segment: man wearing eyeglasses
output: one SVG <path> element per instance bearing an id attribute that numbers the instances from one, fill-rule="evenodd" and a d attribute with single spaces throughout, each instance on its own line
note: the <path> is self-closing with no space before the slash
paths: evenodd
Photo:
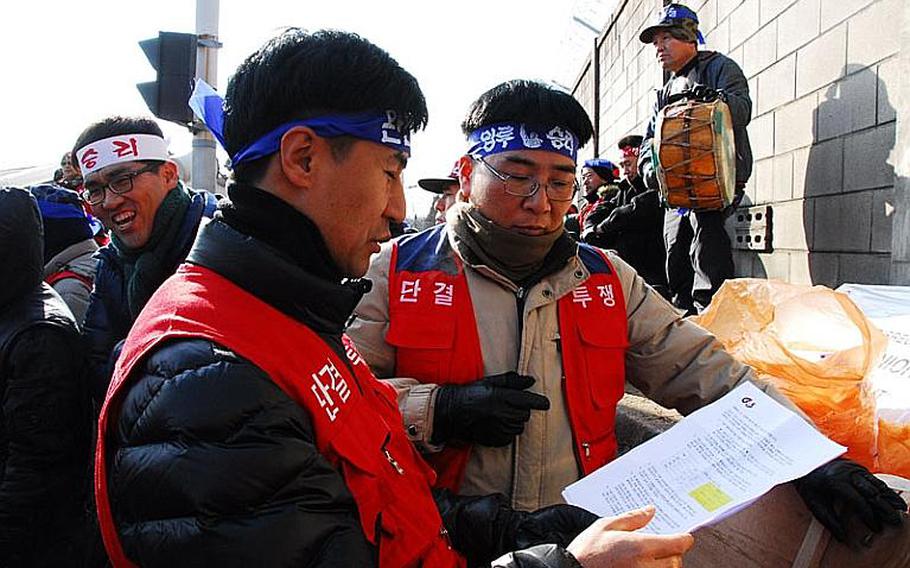
<path id="1" fill-rule="evenodd" d="M 97 401 L 102 401 L 111 375 L 115 345 L 125 338 L 134 320 L 152 294 L 186 257 L 202 218 L 214 212 L 215 196 L 186 188 L 179 179 L 177 166 L 169 157 L 162 131 L 155 121 L 147 118 L 111 117 L 89 126 L 79 137 L 74 147 L 74 153 L 84 178 L 81 196 L 92 206 L 93 213 L 111 232 L 111 243 L 99 251 L 97 272 L 84 323 L 84 332 L 89 348 L 89 368 L 92 393 Z"/>
<path id="2" fill-rule="evenodd" d="M 465 495 L 505 494 L 515 509 L 530 510 L 562 502 L 562 489 L 613 459 L 617 449 L 613 423 L 626 379 L 655 402 L 687 414 L 723 396 L 740 383 L 750 381 L 789 408 L 796 408 L 777 390 L 727 354 L 712 335 L 685 319 L 617 255 L 573 240 L 564 231 L 563 218 L 573 199 L 576 150 L 590 139 L 594 131 L 585 110 L 570 95 L 538 82 L 511 81 L 493 88 L 473 103 L 462 125 L 469 147 L 459 164 L 460 188 L 466 202 L 455 203 L 444 224 L 384 245 L 367 272 L 374 285 L 358 306 L 348 333 L 376 375 L 395 385 L 406 431 L 437 471 L 439 485 Z M 876 533 L 884 523 L 899 524 L 900 498 L 860 466 L 846 460 L 835 460 L 797 481 L 798 490 L 815 514 L 841 538 L 844 518 L 857 513 Z M 841 514 L 834 510 L 850 502 Z"/>
<path id="3" fill-rule="evenodd" d="M 614 457 L 614 416 L 628 370 L 640 387 L 657 400 L 688 411 L 706 402 L 701 393 L 713 396 L 745 375 L 746 369 L 728 357 L 708 359 L 698 371 L 690 360 L 714 340 L 693 325 L 679 322 L 679 315 L 624 262 L 600 249 L 573 241 L 564 230 L 564 217 L 575 195 L 576 151 L 590 139 L 594 131 L 585 110 L 569 95 L 545 84 L 514 80 L 493 88 L 473 103 L 462 125 L 469 147 L 459 163 L 461 193 L 466 201 L 455 204 L 447 217 L 447 223 L 384 246 L 367 273 L 375 285 L 358 307 L 349 334 L 378 377 L 387 377 L 397 388 L 406 430 L 437 470 L 440 485 L 467 495 L 499 492 L 508 496 L 515 508 L 531 510 L 562 501 L 561 490 Z M 680 331 L 667 338 L 667 328 L 681 326 Z M 677 374 L 672 387 L 666 385 Z"/>

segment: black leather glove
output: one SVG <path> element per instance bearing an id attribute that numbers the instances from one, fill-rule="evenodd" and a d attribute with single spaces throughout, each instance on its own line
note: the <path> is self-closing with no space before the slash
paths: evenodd
<path id="1" fill-rule="evenodd" d="M 693 86 L 690 93 L 692 93 L 691 98 L 698 101 L 707 102 L 711 102 L 721 97 L 721 93 L 714 89 L 701 84 Z"/>
<path id="2" fill-rule="evenodd" d="M 532 512 L 516 511 L 509 506 L 505 496 L 496 494 L 480 497 L 467 497 L 455 496 L 445 490 L 434 490 L 434 496 L 445 526 L 449 533 L 454 547 L 467 558 L 469 567 L 484 565 L 508 552 L 540 544 L 555 544 L 565 547 L 581 532 L 599 518 L 594 514 L 572 505 L 555 505 Z"/>
<path id="3" fill-rule="evenodd" d="M 884 523 L 895 526 L 902 524 L 902 512 L 907 511 L 907 505 L 900 496 L 862 466 L 850 460 L 838 458 L 814 470 L 804 477 L 794 481 L 796 489 L 812 513 L 834 536 L 838 541 L 844 542 L 846 538 L 846 521 L 855 513 L 873 532 L 880 532 Z"/>
<path id="4" fill-rule="evenodd" d="M 584 509 L 575 506 L 564 504 L 558 504 L 531 512 L 511 511 L 511 515 L 502 539 L 510 551 L 525 548 L 539 544 L 557 544 L 565 548 L 578 534 L 598 519 L 598 516 Z"/>
<path id="5" fill-rule="evenodd" d="M 525 423 L 530 419 L 530 410 L 549 410 L 549 401 L 545 396 L 526 391 L 535 381 L 532 377 L 519 375 L 515 371 L 484 378 L 473 383 L 462 385 L 443 385 L 437 389 L 434 417 L 432 442 L 438 444 L 454 440 L 496 447 L 506 446 L 524 430 Z"/>
<path id="6" fill-rule="evenodd" d="M 596 227 L 589 227 L 583 230 L 579 238 L 582 242 L 593 245 L 595 240 L 597 236 L 596 231 Z"/>

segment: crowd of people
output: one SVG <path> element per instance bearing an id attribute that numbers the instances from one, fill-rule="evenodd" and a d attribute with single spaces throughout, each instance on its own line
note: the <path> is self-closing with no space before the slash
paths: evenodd
<path id="1" fill-rule="evenodd" d="M 410 152 L 410 135 L 427 124 L 427 106 L 416 79 L 380 48 L 351 33 L 289 29 L 271 39 L 241 64 L 226 89 L 220 135 L 231 158 L 232 180 L 224 197 L 184 186 L 156 121 L 139 117 L 110 117 L 88 126 L 77 138 L 56 183 L 0 190 L 0 258 L 7 271 L 0 299 L 0 566 L 502 566 L 525 567 L 680 566 L 693 536 L 638 533 L 656 514 L 653 506 L 606 519 L 562 502 L 562 489 L 616 457 L 615 416 L 627 380 L 661 405 L 691 413 L 748 380 L 799 413 L 776 388 L 727 354 L 712 335 L 681 316 L 706 301 L 729 271 L 712 263 L 712 231 L 723 227 L 723 216 L 662 209 L 647 152 L 652 131 L 620 140 L 621 168 L 597 158 L 582 168 L 586 204 L 577 216 L 580 243 L 565 227 L 576 193 L 577 152 L 594 136 L 590 118 L 575 98 L 550 84 L 517 79 L 494 86 L 471 103 L 461 125 L 468 146 L 447 176 L 420 180 L 419 186 L 437 194 L 435 226 L 419 232 L 400 229 L 406 211 L 402 177 Z M 903 500 L 861 466 L 838 458 L 795 482 L 814 515 L 839 539 L 846 539 L 846 519 L 857 515 L 873 532 L 902 522 Z M 736 91 L 735 62 L 697 50 L 695 14 L 672 4 L 640 39 L 653 44 L 675 78 L 721 90 L 748 122 L 748 92 Z M 689 280 L 662 269 L 688 237 Z"/>

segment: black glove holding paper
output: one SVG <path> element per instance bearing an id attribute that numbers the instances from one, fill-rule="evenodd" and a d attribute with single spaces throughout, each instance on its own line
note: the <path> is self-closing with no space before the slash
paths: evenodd
<path id="1" fill-rule="evenodd" d="M 445 490 L 434 490 L 434 496 L 444 524 L 450 535 L 453 546 L 467 558 L 469 567 L 484 565 L 508 552 L 527 548 L 541 544 L 554 544 L 565 547 L 582 531 L 599 518 L 586 510 L 570 505 L 555 505 L 532 512 L 518 511 L 511 508 L 505 496 L 496 494 L 480 497 L 470 497 L 456 496 Z"/>

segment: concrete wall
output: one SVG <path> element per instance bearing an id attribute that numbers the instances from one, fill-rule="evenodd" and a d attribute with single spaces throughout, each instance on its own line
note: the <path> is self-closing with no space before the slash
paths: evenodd
<path id="1" fill-rule="evenodd" d="M 910 284 L 910 268 L 896 269 L 892 280 L 892 250 L 898 242 L 894 263 L 910 264 L 910 246 L 901 247 L 910 237 L 910 222 L 903 207 L 907 185 L 895 173 L 898 152 L 891 159 L 897 133 L 897 102 L 908 93 L 906 51 L 900 56 L 906 0 L 690 0 L 689 6 L 697 11 L 708 48 L 725 53 L 738 62 L 749 80 L 754 112 L 749 129 L 755 161 L 745 204 L 773 205 L 774 251 L 770 253 L 735 252 L 737 274 L 835 286 L 842 282 Z M 661 0 L 625 0 L 618 7 L 576 83 L 575 93 L 591 113 L 597 111 L 598 140 L 587 147 L 582 155 L 616 157 L 615 142 L 626 133 L 643 133 L 657 89 L 664 80 L 652 47 L 641 44 L 636 36 L 661 8 Z M 599 66 L 600 84 L 595 84 L 595 68 Z"/>

